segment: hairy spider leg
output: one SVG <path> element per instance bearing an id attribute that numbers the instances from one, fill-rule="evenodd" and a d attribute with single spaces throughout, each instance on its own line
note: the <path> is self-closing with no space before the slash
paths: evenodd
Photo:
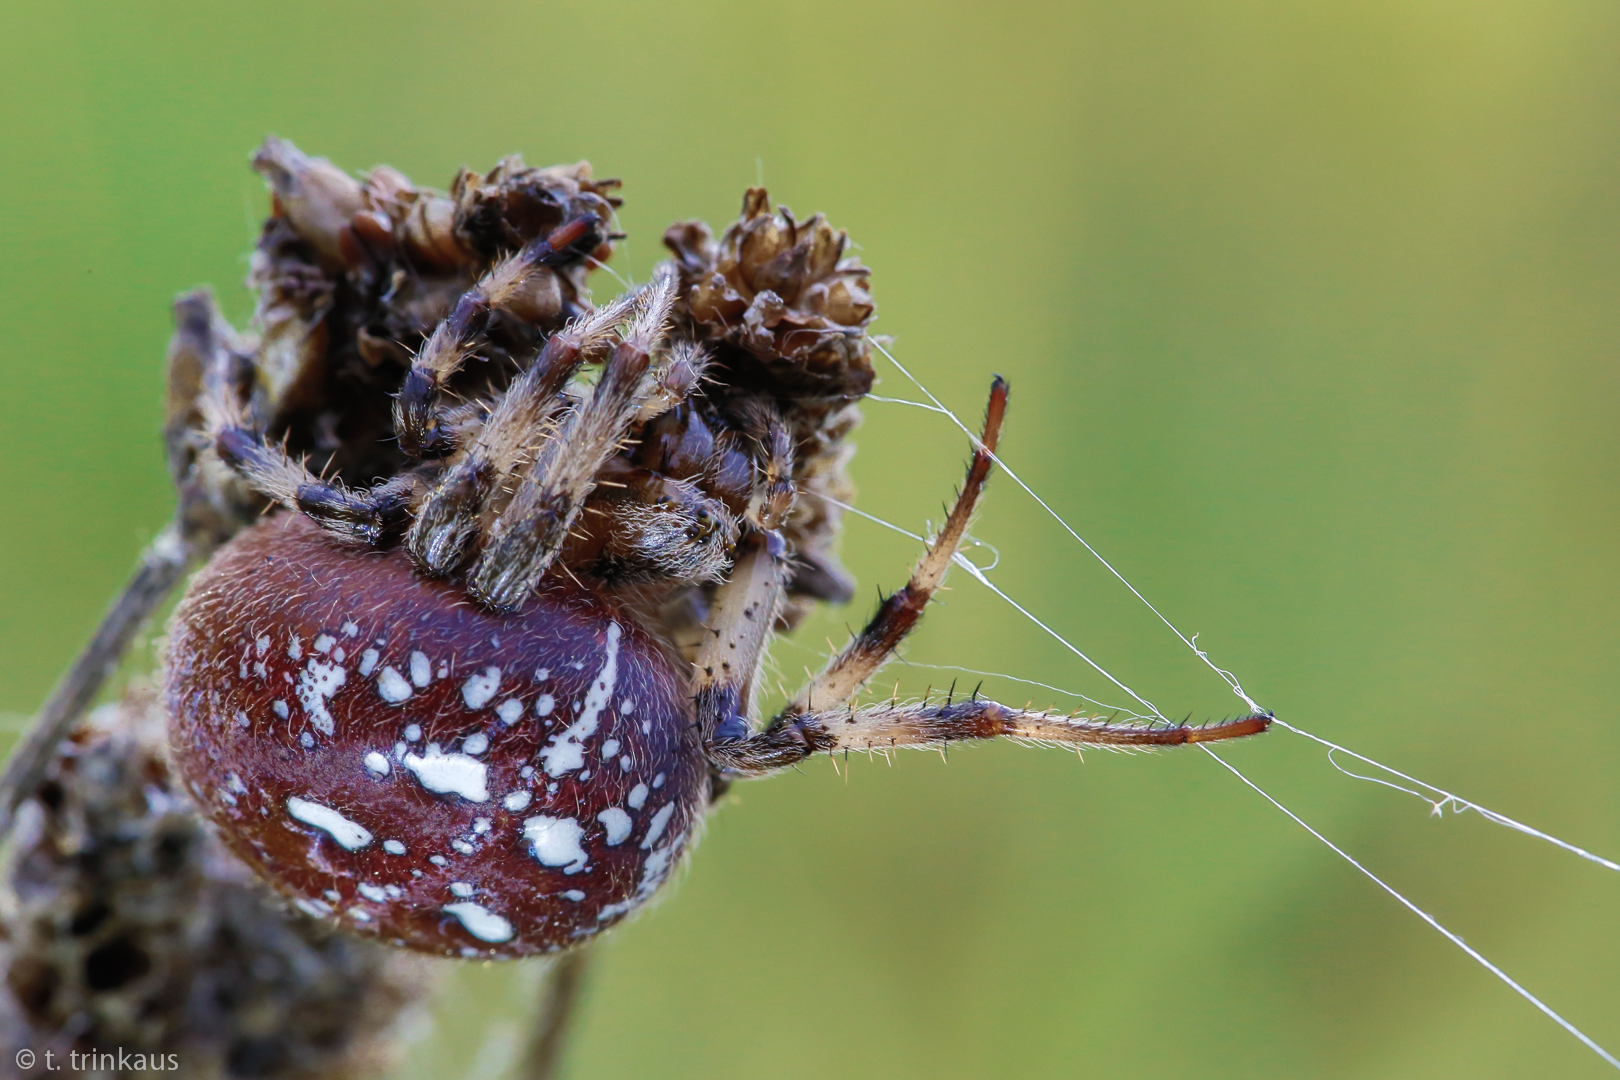
<path id="1" fill-rule="evenodd" d="M 852 701 L 863 685 L 889 660 L 905 636 L 914 628 L 945 576 L 965 534 L 993 464 L 1008 400 L 1009 386 L 999 375 L 992 383 L 982 433 L 956 501 L 934 541 L 916 565 L 907 584 L 884 600 L 865 628 L 806 685 L 783 710 L 781 717 L 837 709 Z"/>
<path id="2" fill-rule="evenodd" d="M 504 481 L 532 462 L 544 431 L 558 409 L 560 390 L 594 352 L 601 348 L 615 328 L 638 301 L 630 294 L 595 312 L 575 319 L 550 337 L 536 360 L 508 387 L 479 431 L 467 443 L 420 505 L 406 538 L 407 551 L 426 572 L 439 575 L 449 574 L 465 559 L 491 497 L 500 490 Z"/>
<path id="3" fill-rule="evenodd" d="M 955 504 L 938 536 L 914 570 L 909 584 L 884 602 L 868 625 L 774 721 L 766 731 L 750 737 L 751 689 L 764 647 L 765 635 L 784 590 L 786 577 L 779 536 L 775 544 L 758 542 L 747 563 L 740 556 L 731 581 L 717 593 L 711 614 L 710 631 L 699 656 L 694 689 L 700 731 L 712 764 L 720 771 L 756 774 L 789 764 L 814 752 L 807 741 L 783 733 L 785 718 L 811 713 L 810 700 L 819 708 L 837 709 L 852 699 L 861 686 L 885 662 L 919 618 L 954 556 L 989 472 L 1005 412 L 1008 385 L 998 376 L 992 384 L 984 431 Z"/>
<path id="4" fill-rule="evenodd" d="M 1273 719 L 1266 713 L 1205 725 L 1154 726 L 1141 724 L 1113 724 L 1094 717 L 1052 711 L 1017 709 L 978 697 L 955 703 L 888 703 L 779 717 L 762 733 L 739 743 L 718 746 L 711 756 L 728 772 L 743 776 L 761 776 L 796 764 L 815 753 L 849 751 L 882 753 L 892 749 L 940 749 L 956 742 L 1004 737 L 1031 744 L 1079 749 L 1086 746 L 1120 749 L 1168 747 L 1233 739 L 1267 731 Z"/>
<path id="5" fill-rule="evenodd" d="M 716 725 L 699 724 L 712 734 L 705 744 L 712 764 L 723 773 L 754 777 L 794 765 L 817 752 L 882 751 L 897 748 L 938 748 L 951 742 L 1007 737 L 1039 744 L 1074 746 L 1091 745 L 1121 748 L 1171 746 L 1242 737 L 1267 730 L 1272 717 L 1263 714 L 1206 726 L 1113 724 L 1088 716 L 1012 708 L 975 696 L 967 702 L 883 704 L 855 708 L 849 705 L 862 686 L 888 660 L 919 619 L 957 552 L 993 462 L 1008 398 L 1008 384 L 998 377 L 992 384 L 984 428 L 957 502 L 905 587 L 885 600 L 869 623 L 762 732 L 747 738 L 745 698 L 699 692 L 699 708 L 724 716 Z"/>
<path id="6" fill-rule="evenodd" d="M 228 338 L 213 333 L 205 340 L 211 351 L 202 370 L 199 410 L 209 444 L 220 460 L 264 496 L 307 515 L 327 530 L 374 546 L 406 525 L 411 507 L 425 487 L 425 479 L 414 473 L 401 474 L 371 489 L 357 489 L 318 477 L 301 461 L 289 456 L 282 447 L 271 444 L 249 416 L 241 398 L 242 375 L 249 362 L 228 346 Z"/>
<path id="7" fill-rule="evenodd" d="M 635 420 L 637 424 L 645 423 L 661 415 L 683 402 L 691 395 L 703 378 L 709 363 L 709 355 L 700 345 L 689 342 L 678 342 L 671 346 L 667 362 L 654 374 L 652 390 L 638 412 Z"/>
<path id="8" fill-rule="evenodd" d="M 786 544 L 779 532 L 755 533 L 742 540 L 730 578 L 717 589 L 711 602 L 703 640 L 695 659 L 692 688 L 700 739 L 712 762 L 716 760 L 715 746 L 744 743 L 749 735 L 753 689 L 764 658 L 765 647 L 789 578 Z"/>
<path id="9" fill-rule="evenodd" d="M 605 461 L 618 450 L 644 399 L 644 377 L 665 334 L 678 282 L 673 272 L 665 271 L 655 279 L 631 327 L 614 349 L 590 398 L 565 416 L 558 431 L 546 441 L 506 510 L 495 521 L 488 544 L 469 577 L 469 591 L 479 602 L 497 611 L 513 611 L 531 594 L 560 551 Z"/>
<path id="10" fill-rule="evenodd" d="M 794 506 L 796 491 L 793 480 L 794 448 L 792 437 L 779 418 L 772 412 L 759 439 L 756 461 L 761 475 L 746 513 L 752 525 L 761 531 L 767 532 L 778 529 L 785 525 Z"/>
<path id="11" fill-rule="evenodd" d="M 454 429 L 442 421 L 439 404 L 444 383 L 471 357 L 475 337 L 487 325 L 491 312 L 511 302 L 520 292 L 527 277 L 536 267 L 560 265 L 581 259 L 601 242 L 598 230 L 602 220 L 594 213 L 585 213 L 565 223 L 544 237 L 538 237 L 514 254 L 494 265 L 477 283 L 460 296 L 450 314 L 438 324 L 417 353 L 394 404 L 395 429 L 401 448 L 413 458 L 443 457 L 455 449 Z"/>

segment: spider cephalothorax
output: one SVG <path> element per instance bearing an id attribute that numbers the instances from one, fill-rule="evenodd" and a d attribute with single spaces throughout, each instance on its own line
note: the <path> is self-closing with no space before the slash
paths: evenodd
<path id="1" fill-rule="evenodd" d="M 165 689 L 176 759 L 193 792 L 237 852 L 308 911 L 425 951 L 498 957 L 566 949 L 618 921 L 663 884 L 725 783 L 791 766 L 816 752 L 932 745 L 1002 735 L 1069 744 L 1168 745 L 1263 731 L 1264 716 L 1204 728 L 1132 726 L 969 701 L 854 707 L 854 698 L 916 622 L 948 568 L 990 470 L 1007 398 L 998 379 L 962 493 L 910 581 L 775 719 L 756 730 L 751 697 L 768 638 L 814 600 L 847 600 L 852 586 L 833 554 L 857 401 L 871 388 L 868 274 L 820 215 L 801 223 L 755 188 L 719 242 L 699 222 L 673 226 L 664 239 L 675 255 L 646 284 L 597 309 L 583 290 L 587 267 L 610 256 L 612 204 L 586 165 L 535 171 L 510 158 L 484 178 L 463 172 L 448 197 L 416 189 L 394 170 L 377 169 L 362 183 L 273 139 L 256 159 L 277 196 L 251 279 L 261 289 L 257 339 L 238 338 L 200 295 L 182 299 L 172 366 L 172 454 L 192 530 L 228 536 L 268 499 L 290 510 L 240 533 L 197 578 L 176 613 Z"/>

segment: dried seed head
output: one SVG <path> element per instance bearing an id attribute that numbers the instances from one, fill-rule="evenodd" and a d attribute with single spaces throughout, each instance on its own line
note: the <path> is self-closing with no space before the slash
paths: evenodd
<path id="1" fill-rule="evenodd" d="M 332 931 L 269 897 L 220 846 L 173 779 L 162 751 L 162 716 L 150 692 L 137 690 L 120 702 L 100 708 L 63 744 L 12 839 L 1 885 L 6 932 L 0 946 L 0 1046 L 57 1048 L 59 1063 L 68 1050 L 119 1048 L 131 1054 L 176 1054 L 189 1075 L 321 1080 L 374 1074 L 396 1058 L 401 1041 L 394 1026 L 415 1016 L 409 1007 L 426 975 L 414 958 Z M 238 787 L 228 781 L 211 798 L 238 798 Z"/>
<path id="2" fill-rule="evenodd" d="M 253 159 L 253 165 L 268 181 L 278 203 L 301 235 L 330 261 L 342 261 L 339 233 L 363 207 L 361 184 L 323 158 L 311 158 L 288 141 L 272 137 L 266 140 Z"/>
<path id="3" fill-rule="evenodd" d="M 742 213 L 716 244 L 706 224 L 693 221 L 677 224 L 665 232 L 664 242 L 676 256 L 688 316 L 706 337 L 742 348 L 764 367 L 771 381 L 790 394 L 854 397 L 866 393 L 872 382 L 870 350 L 864 335 L 875 309 L 868 290 L 869 270 L 856 259 L 843 257 L 849 240 L 819 214 L 800 224 L 785 207 L 773 212 L 765 189 L 753 188 L 745 195 Z"/>

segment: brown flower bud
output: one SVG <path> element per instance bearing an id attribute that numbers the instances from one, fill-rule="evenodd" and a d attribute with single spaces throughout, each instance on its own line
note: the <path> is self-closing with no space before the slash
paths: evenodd
<path id="1" fill-rule="evenodd" d="M 288 141 L 272 137 L 267 139 L 253 158 L 253 165 L 270 184 L 279 205 L 301 237 L 328 259 L 335 262 L 341 261 L 339 232 L 363 206 L 361 184 L 323 158 L 311 158 Z"/>
<path id="2" fill-rule="evenodd" d="M 455 205 L 450 199 L 437 195 L 422 195 L 410 204 L 404 222 L 403 234 L 407 248 L 412 255 L 442 269 L 453 269 L 473 261 L 473 256 L 462 247 L 455 234 Z"/>

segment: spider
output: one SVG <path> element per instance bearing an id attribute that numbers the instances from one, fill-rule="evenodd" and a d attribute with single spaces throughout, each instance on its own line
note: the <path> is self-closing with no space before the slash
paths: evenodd
<path id="1" fill-rule="evenodd" d="M 189 554 L 213 554 L 175 609 L 161 694 L 177 774 L 231 851 L 311 917 L 423 953 L 495 959 L 574 951 L 648 901 L 668 879 L 729 784 L 791 768 L 818 753 L 926 748 L 1003 736 L 1041 744 L 1155 747 L 1233 738 L 1266 730 L 1265 714 L 1200 727 L 1115 724 L 1096 717 L 1008 707 L 985 698 L 857 705 L 858 695 L 914 628 L 956 557 L 996 458 L 1009 391 L 997 377 L 959 494 L 907 581 L 772 719 L 756 722 L 755 695 L 772 634 L 792 628 L 815 603 L 849 601 L 854 586 L 835 554 L 859 401 L 872 386 L 870 273 L 821 214 L 802 221 L 755 187 L 719 239 L 700 221 L 675 224 L 663 236 L 672 256 L 643 284 L 598 308 L 585 285 L 613 253 L 617 181 L 595 179 L 587 163 L 537 170 L 509 157 L 485 175 L 462 170 L 447 194 L 419 188 L 387 166 L 359 179 L 273 138 L 254 157 L 274 196 L 248 280 L 259 291 L 254 334 L 237 334 L 204 291 L 180 297 L 169 361 L 167 447 L 180 501 L 170 557 L 153 561 L 145 593 L 160 593 Z"/>

